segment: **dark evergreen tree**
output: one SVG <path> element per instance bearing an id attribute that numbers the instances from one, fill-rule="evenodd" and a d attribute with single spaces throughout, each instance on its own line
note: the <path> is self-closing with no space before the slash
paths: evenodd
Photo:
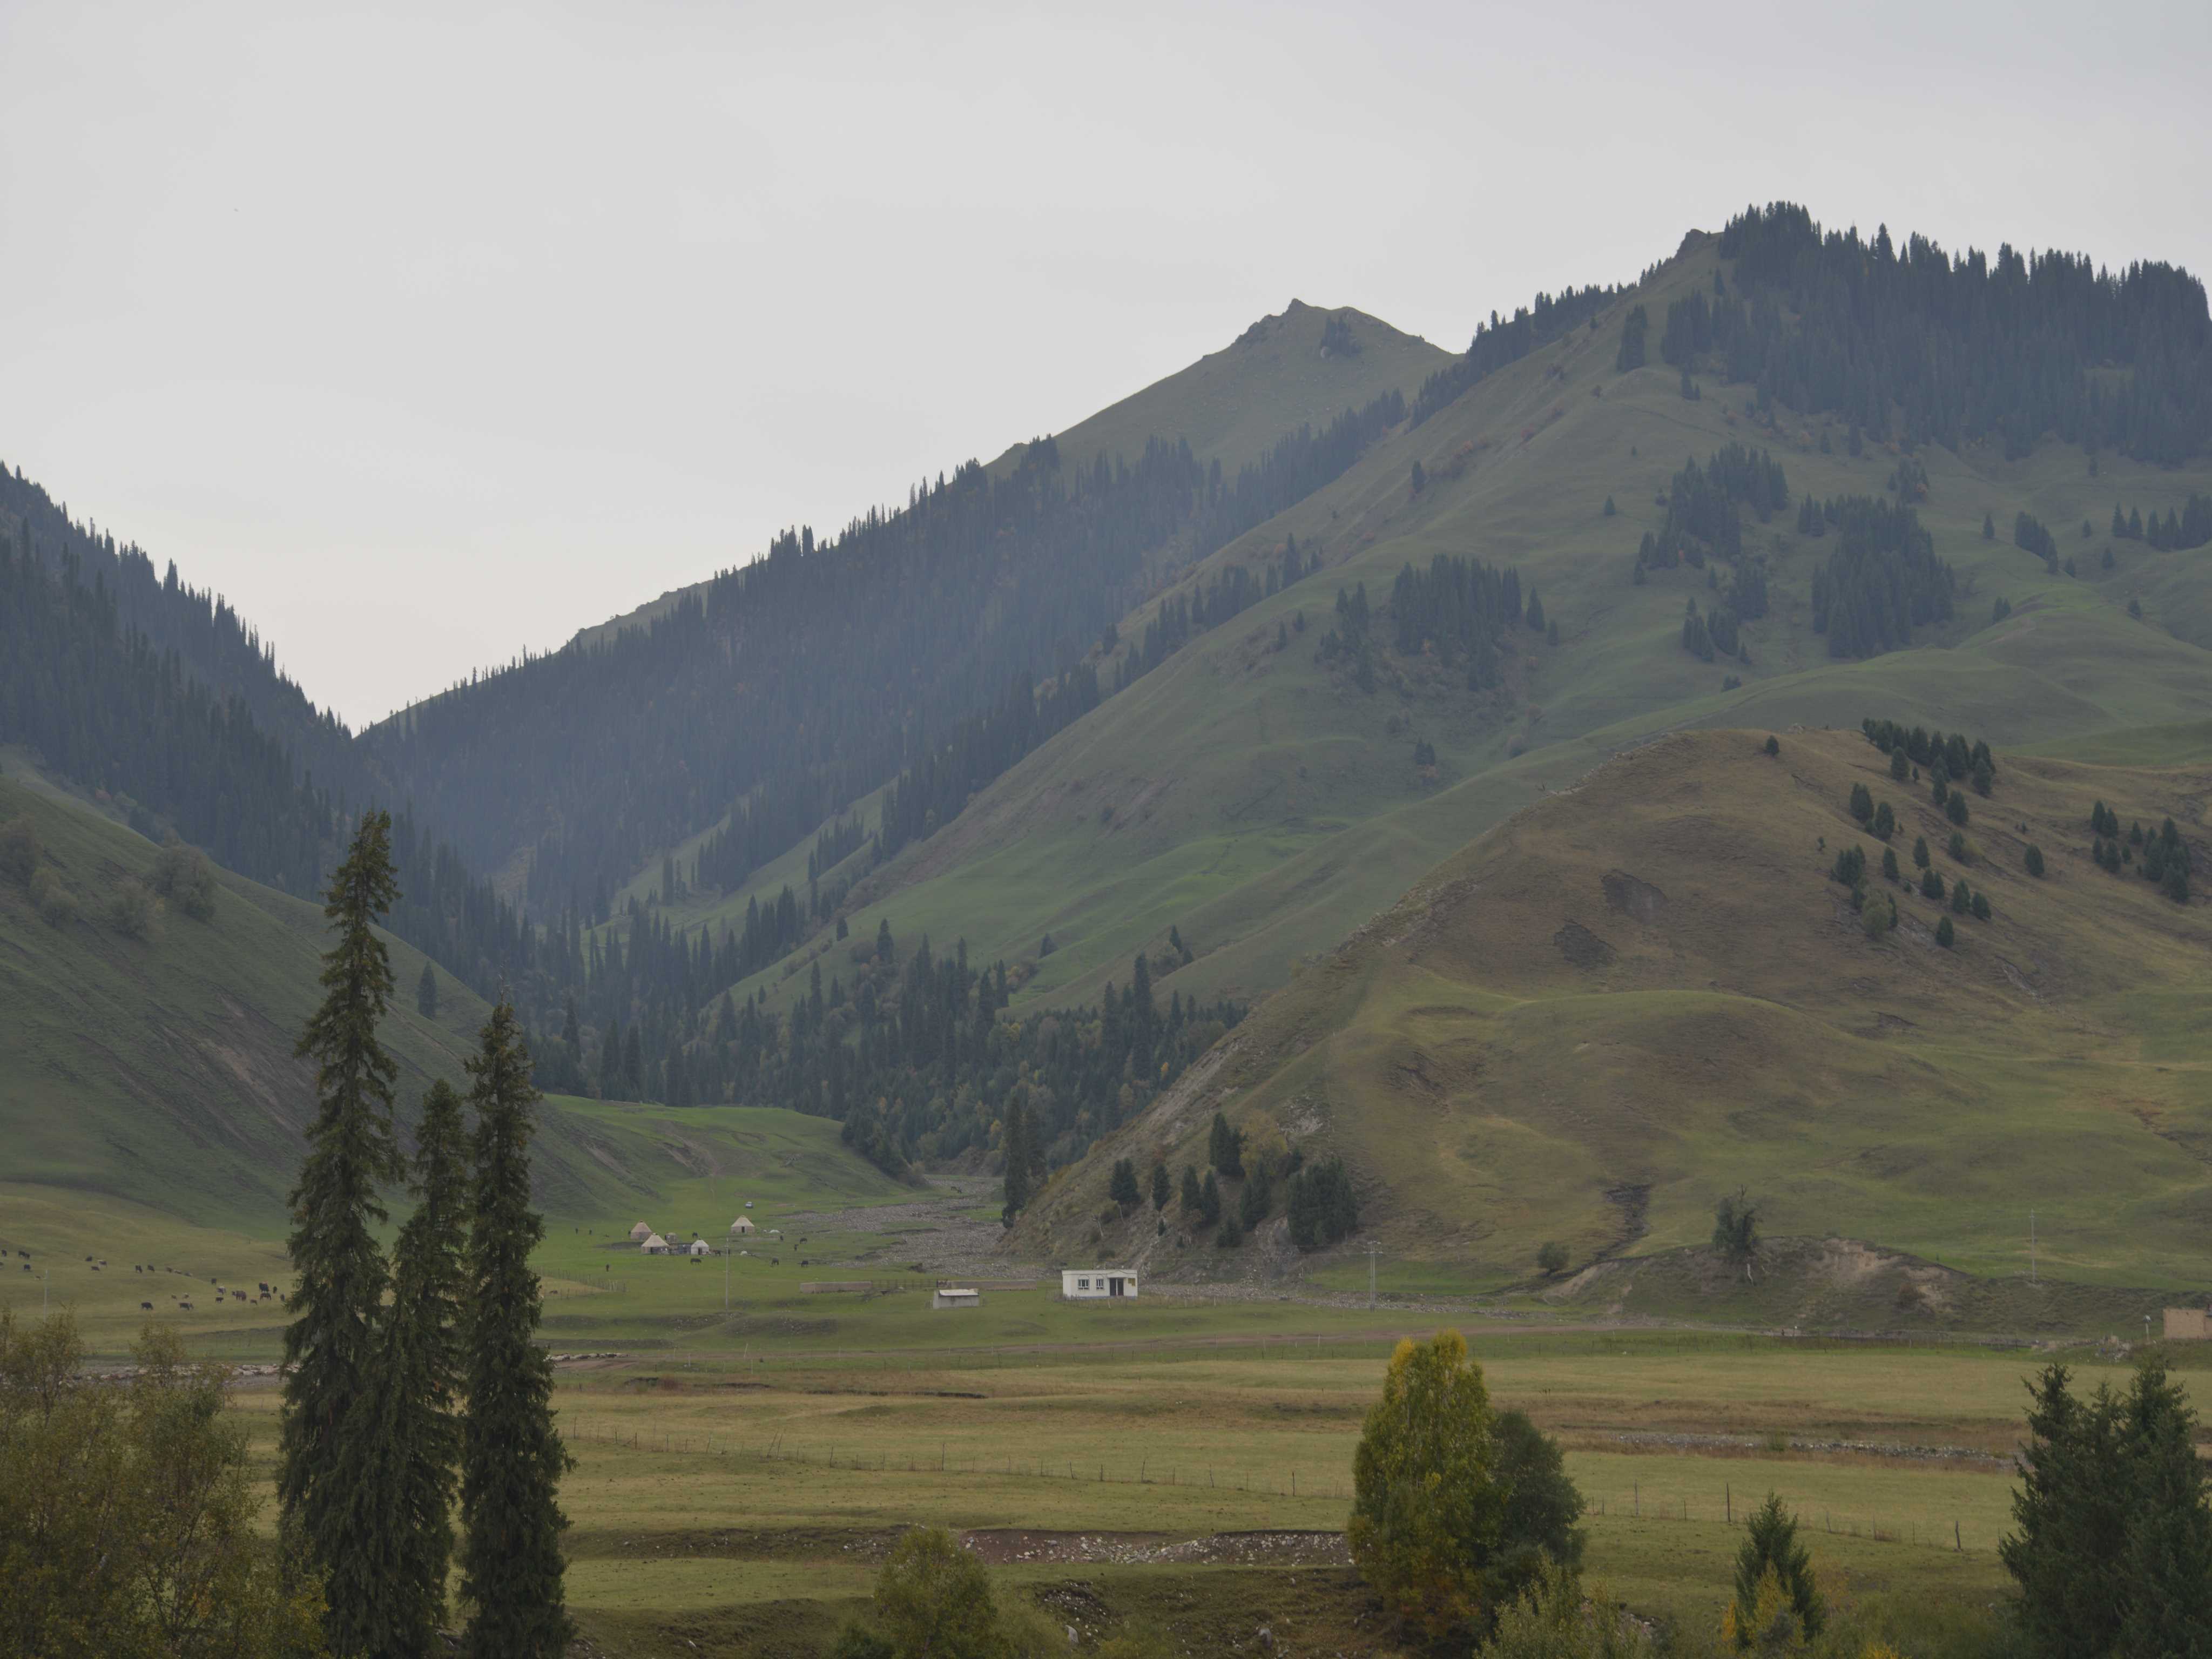
<path id="1" fill-rule="evenodd" d="M 386 1217 L 377 1188 L 401 1173 L 391 1112 L 398 1067 L 377 1036 L 395 985 L 386 948 L 374 927 L 397 898 L 388 813 L 364 813 L 345 860 L 331 877 L 324 912 L 337 937 L 324 957 L 322 1004 L 309 1018 L 296 1050 L 316 1065 L 317 1115 L 307 1133 L 307 1155 L 290 1200 L 293 1224 L 288 1247 L 293 1271 L 276 1487 L 285 1522 L 325 1588 L 327 1637 L 337 1655 L 381 1654 L 393 1637 L 388 1618 L 404 1544 L 404 1510 L 392 1461 L 379 1456 L 385 1377 L 380 1330 L 388 1269 L 374 1230 Z"/>
<path id="2" fill-rule="evenodd" d="M 1737 1629 L 1751 1630 L 1760 1582 L 1770 1571 L 1774 1574 L 1807 1638 L 1818 1637 L 1826 1620 L 1826 1606 L 1816 1583 L 1808 1549 L 1798 1540 L 1796 1517 L 1786 1510 L 1778 1494 L 1770 1493 L 1765 1503 L 1747 1519 L 1745 1540 L 1739 1551 L 1735 1569 L 1734 1603 Z"/>
<path id="3" fill-rule="evenodd" d="M 1109 1191 L 1109 1196 L 1125 1215 L 1133 1212 L 1142 1199 L 1133 1161 L 1128 1158 L 1115 1160 L 1111 1171 Z"/>
<path id="4" fill-rule="evenodd" d="M 1222 1215 L 1222 1200 L 1216 1171 L 1210 1168 L 1206 1172 L 1201 1189 L 1200 1212 L 1201 1222 L 1209 1226 L 1219 1221 Z"/>
<path id="5" fill-rule="evenodd" d="M 1173 1185 L 1164 1163 L 1155 1163 L 1152 1167 L 1150 1186 L 1150 1195 L 1156 1212 L 1163 1212 L 1173 1194 Z"/>
<path id="6" fill-rule="evenodd" d="M 2045 857 L 2039 847 L 2032 843 L 2025 849 L 2024 866 L 2027 873 L 2035 878 L 2042 878 L 2045 872 Z"/>
<path id="7" fill-rule="evenodd" d="M 1622 333 L 1616 356 L 1617 372 L 1626 373 L 1642 367 L 1646 360 L 1646 341 L 1649 327 L 1649 318 L 1644 307 L 1638 305 L 1631 309 L 1624 320 Z"/>
<path id="8" fill-rule="evenodd" d="M 1009 1227 L 1030 1201 L 1036 1155 L 1027 1109 L 1026 1091 L 1018 1088 L 1008 1099 L 1004 1122 L 1003 1142 L 1004 1170 L 1002 1222 Z"/>
<path id="9" fill-rule="evenodd" d="M 1946 915 L 1940 918 L 1936 931 L 1936 939 L 1938 945 L 1945 949 L 1952 949 L 1955 938 L 1955 929 L 1950 916 Z"/>
<path id="10" fill-rule="evenodd" d="M 1872 820 L 1875 809 L 1870 792 L 1863 782 L 1855 782 L 1850 791 L 1848 805 L 1851 816 L 1863 823 Z"/>
<path id="11" fill-rule="evenodd" d="M 527 1051 L 511 1003 L 501 1000 L 483 1028 L 478 1055 L 467 1063 L 477 1121 L 467 1267 L 467 1403 L 459 1490 L 466 1536 L 461 1553 L 461 1596 L 471 1610 L 462 1645 L 471 1659 L 559 1659 L 574 1633 L 565 1607 L 561 1534 L 568 1524 L 557 1503 L 558 1481 L 572 1465 L 552 1421 L 550 1358 L 534 1340 L 542 1314 L 538 1281 L 528 1258 L 544 1234 L 542 1218 L 531 1204 L 529 1149 L 538 1099 Z"/>
<path id="12" fill-rule="evenodd" d="M 436 1018 L 439 1008 L 439 989 L 432 964 L 426 959 L 417 984 L 416 999 L 418 1012 L 426 1018 Z"/>
<path id="13" fill-rule="evenodd" d="M 1203 1196 L 1194 1165 L 1187 1164 L 1180 1184 L 1179 1209 L 1185 1213 L 1196 1213 L 1201 1211 L 1203 1205 Z"/>
<path id="14" fill-rule="evenodd" d="M 452 1510 L 461 1448 L 462 1342 L 465 1306 L 468 1148 L 459 1096 L 441 1079 L 425 1093 L 412 1174 L 416 1207 L 398 1234 L 394 1250 L 392 1301 L 385 1322 L 385 1371 L 379 1451 L 398 1463 L 397 1483 L 403 1504 L 398 1529 L 398 1567 L 384 1613 L 387 1635 L 376 1651 L 410 1656 L 430 1654 L 445 1619 L 447 1584 L 454 1545 Z"/>
<path id="15" fill-rule="evenodd" d="M 1224 1176 L 1242 1176 L 1244 1173 L 1242 1154 L 1243 1138 L 1241 1133 L 1231 1128 L 1223 1114 L 1216 1112 L 1209 1138 L 1209 1164 Z"/>
<path id="16" fill-rule="evenodd" d="M 1986 541 L 1994 541 L 1996 533 L 1993 515 L 1986 511 L 1982 533 L 1983 539 Z"/>

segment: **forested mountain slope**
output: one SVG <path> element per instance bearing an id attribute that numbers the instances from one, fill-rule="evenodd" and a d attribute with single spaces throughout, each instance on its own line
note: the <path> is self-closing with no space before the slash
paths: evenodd
<path id="1" fill-rule="evenodd" d="M 120 1252 L 120 1237 L 158 1236 L 187 1263 L 220 1233 L 279 1239 L 314 1105 L 313 1069 L 293 1049 L 316 1000 L 326 932 L 319 907 L 215 871 L 196 891 L 164 880 L 161 849 L 11 761 L 0 781 L 0 1226 L 11 1247 Z M 545 1107 L 532 1164 L 538 1200 L 564 1215 L 611 1217 L 651 1206 L 665 1188 L 708 1169 L 754 1167 L 724 1125 L 703 1126 L 688 1141 L 648 1111 L 627 1122 L 612 1108 L 572 1113 L 556 1100 Z M 436 1012 L 425 1014 L 418 1001 L 426 958 L 404 942 L 386 938 L 398 989 L 380 1035 L 401 1066 L 397 1092 L 404 1138 L 428 1082 L 441 1076 L 460 1088 L 488 1007 L 448 974 L 435 969 Z M 895 1190 L 881 1174 L 836 1147 L 809 1162 L 809 1176 L 829 1189 L 863 1197 Z M 415 874 L 403 858 L 402 886 Z"/>
<path id="2" fill-rule="evenodd" d="M 2192 717 L 2212 693 L 2211 566 L 2185 535 L 2112 534 L 2112 513 L 2181 526 L 2193 499 L 2212 511 L 2206 459 L 2176 468 L 2045 441 L 2009 459 L 2002 432 L 1965 435 L 1980 405 L 1899 383 L 1928 422 L 1951 420 L 1961 447 L 1905 442 L 1904 401 L 1890 406 L 1884 439 L 1864 417 L 1794 410 L 1728 376 L 1710 319 L 1741 290 L 1723 238 L 1704 237 L 1533 356 L 1491 371 L 1419 423 L 1393 433 L 1340 478 L 1217 555 L 1121 628 L 1133 641 L 1170 607 L 1278 559 L 1291 542 L 1322 568 L 1192 642 L 981 792 L 957 823 L 856 889 L 857 920 L 963 932 L 977 951 L 1031 953 L 1031 994 L 1086 997 L 1176 925 L 1195 958 L 1159 983 L 1203 996 L 1263 994 L 1474 834 L 1637 737 L 1686 724 L 1846 724 L 1877 707 L 2014 744 Z M 1473 631 L 1436 583 L 1480 569 L 1514 574 L 1525 607 L 1519 628 Z M 1996 331 L 1983 355 L 2001 367 L 2041 337 Z M 2060 343 L 2045 364 L 2057 386 L 2085 359 Z M 1339 591 L 1366 599 L 1356 639 L 1338 611 Z M 1623 368 L 1640 312 L 1645 363 Z M 1744 314 L 1771 318 L 1764 288 Z M 2131 385 L 2098 366 L 2096 385 Z"/>
<path id="3" fill-rule="evenodd" d="M 1303 307 L 1227 351 L 1191 386 L 1139 395 L 1108 427 L 1156 417 L 1164 424 L 1110 453 L 1040 440 L 994 468 L 973 462 L 914 488 L 902 507 L 869 510 L 831 537 L 798 528 L 779 538 L 763 559 L 682 594 L 644 623 L 519 665 L 417 705 L 366 735 L 380 766 L 484 868 L 518 860 L 532 909 L 605 920 L 611 895 L 647 855 L 724 821 L 719 885 L 727 887 L 842 808 L 1012 698 L 1018 726 L 1049 732 L 1104 695 L 1084 659 L 1097 641 L 1166 573 L 1209 552 L 1334 477 L 1403 415 L 1405 394 L 1439 356 L 1368 323 Z M 1273 421 L 1271 443 L 1247 462 L 1208 453 L 1182 429 L 1185 406 L 1202 428 Z M 1270 398 L 1294 380 L 1297 408 L 1327 407 L 1316 422 L 1275 410 Z M 1345 339 L 1370 338 L 1372 349 L 1325 346 L 1332 322 Z"/>
<path id="4" fill-rule="evenodd" d="M 2045 1274 L 2077 1279 L 2193 1285 L 2201 1280 L 2201 1218 L 2212 1198 L 2212 1121 L 2197 1036 L 2212 1010 L 2203 974 L 2212 910 L 2174 899 L 2167 818 L 2196 880 L 2208 866 L 2207 768 L 2092 767 L 1996 750 L 1989 795 L 1960 782 L 1964 824 L 1935 804 L 1932 764 L 1893 775 L 1889 757 L 1856 731 L 1802 732 L 1726 730 L 1679 733 L 1621 754 L 1471 843 L 1259 1009 L 1203 1067 L 1033 1205 L 1018 1245 L 1081 1249 L 1115 1159 L 1206 1170 L 1216 1110 L 1247 1135 L 1246 1164 L 1346 1162 L 1365 1239 L 1396 1255 L 1461 1261 L 1498 1281 L 1533 1278 L 1538 1247 L 1557 1240 L 1576 1268 L 1609 1254 L 1703 1243 L 1720 1197 L 1747 1187 L 1771 1233 L 1864 1239 L 1982 1273 L 2022 1273 L 2027 1206 L 2037 1208 Z M 1220 1260 L 1209 1229 L 1175 1213 L 1188 1246 L 1156 1237 L 1147 1216 L 1126 1243 L 1158 1270 Z"/>

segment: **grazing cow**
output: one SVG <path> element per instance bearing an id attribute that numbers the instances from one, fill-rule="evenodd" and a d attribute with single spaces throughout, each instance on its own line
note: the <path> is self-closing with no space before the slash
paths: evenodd
<path id="1" fill-rule="evenodd" d="M 142 1310 L 151 1310 L 153 1306 L 150 1302 L 142 1301 L 141 1305 Z"/>
<path id="2" fill-rule="evenodd" d="M 258 1285 L 258 1291 L 264 1293 L 268 1291 L 270 1288 L 269 1285 L 265 1282 L 259 1282 Z"/>
<path id="3" fill-rule="evenodd" d="M 143 1272 L 143 1270 L 137 1265 L 133 1263 L 133 1268 L 134 1272 Z"/>
<path id="4" fill-rule="evenodd" d="M 192 1310 L 192 1304 L 187 1300 L 179 1304 L 181 1310 L 187 1311 Z"/>

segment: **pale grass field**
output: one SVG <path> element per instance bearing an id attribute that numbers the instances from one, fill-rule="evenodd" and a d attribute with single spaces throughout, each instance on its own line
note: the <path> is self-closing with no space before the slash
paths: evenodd
<path id="1" fill-rule="evenodd" d="M 790 1359 L 740 1366 L 726 1355 L 665 1356 L 564 1373 L 557 1406 L 577 1466 L 566 1482 L 572 1603 L 582 1619 L 738 1618 L 805 1602 L 841 1617 L 866 1598 L 886 1532 L 909 1524 L 1190 1537 L 1253 1529 L 1340 1529 L 1348 1509 L 1352 1450 L 1383 1368 L 1384 1346 L 1326 1343 L 1304 1352 L 1285 1344 L 1182 1357 L 1055 1352 L 1002 1364 Z M 1716 1616 L 1742 1533 L 1727 1522 L 1773 1490 L 1805 1520 L 1817 1560 L 1846 1589 L 1995 1599 L 2002 1588 L 1994 1547 L 2009 1526 L 2010 1471 L 1994 1462 L 1771 1449 L 1768 1436 L 2002 1449 L 2016 1441 L 2027 1356 L 1964 1351 L 1799 1350 L 1761 1341 L 1724 1351 L 1669 1352 L 1680 1339 L 1560 1336 L 1480 1344 L 1494 1400 L 1523 1408 L 1567 1445 L 1569 1469 L 1590 1505 L 1589 1568 L 1634 1607 L 1685 1620 Z M 1168 1584 L 1228 1583 L 1231 1567 L 1061 1564 L 997 1568 L 1000 1577 L 1038 1586 L 1105 1574 L 1139 1599 Z M 1670 1449 L 1620 1441 L 1632 1431 L 1751 1437 L 1743 1447 Z M 272 1447 L 276 1395 L 264 1389 L 239 1396 L 264 1460 Z"/>

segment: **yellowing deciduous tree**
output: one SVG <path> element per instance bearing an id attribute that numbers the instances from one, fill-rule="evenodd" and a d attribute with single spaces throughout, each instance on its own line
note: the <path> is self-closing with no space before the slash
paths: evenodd
<path id="1" fill-rule="evenodd" d="M 1447 1329 L 1425 1343 L 1401 1340 L 1390 1360 L 1381 1399 L 1368 1415 L 1355 1459 L 1355 1497 L 1346 1540 L 1363 1576 L 1390 1603 L 1410 1629 L 1431 1642 L 1465 1636 L 1485 1621 L 1481 1576 L 1502 1531 L 1506 1495 L 1494 1478 L 1497 1449 L 1492 1412 L 1480 1367 L 1470 1359 L 1462 1334 Z"/>

